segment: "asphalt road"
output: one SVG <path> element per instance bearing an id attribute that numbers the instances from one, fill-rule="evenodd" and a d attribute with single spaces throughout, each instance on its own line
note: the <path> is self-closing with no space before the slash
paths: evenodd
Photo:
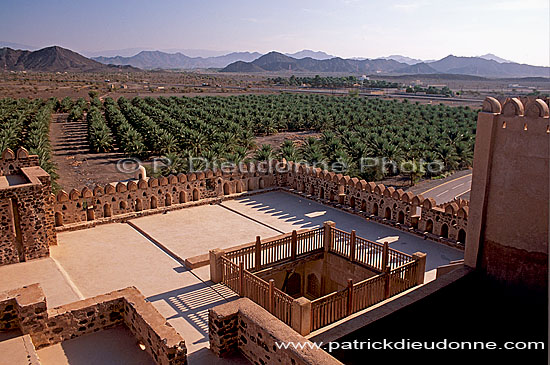
<path id="1" fill-rule="evenodd" d="M 447 180 L 425 191 L 420 193 L 426 198 L 430 197 L 436 200 L 437 205 L 445 202 L 450 201 L 458 197 L 464 198 L 470 191 L 471 187 L 472 174 L 470 172 L 469 174 Z"/>

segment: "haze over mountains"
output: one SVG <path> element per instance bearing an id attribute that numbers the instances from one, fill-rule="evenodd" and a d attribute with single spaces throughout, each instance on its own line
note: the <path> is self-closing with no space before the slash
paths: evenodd
<path id="1" fill-rule="evenodd" d="M 449 74 L 469 75 L 487 77 L 550 77 L 550 68 L 513 63 L 503 63 L 479 57 L 459 57 L 450 55 L 440 60 L 431 62 L 421 62 L 413 64 L 408 64 L 387 58 L 383 59 L 363 59 L 365 60 L 336 58 L 317 60 L 309 57 L 301 59 L 293 58 L 277 52 L 271 52 L 251 62 L 238 61 L 229 65 L 220 71 L 225 72 L 327 72 L 350 73 L 379 74 L 436 74 L 440 73 Z"/>
<path id="2" fill-rule="evenodd" d="M 70 50 L 57 46 L 53 46 L 34 51 L 16 50 L 6 47 L 0 49 L 0 67 L 6 71 L 48 71 L 52 72 L 63 71 L 86 72 L 122 69 L 126 70 L 145 69 L 218 69 L 222 72 L 231 72 L 246 73 L 263 72 L 296 73 L 300 72 L 396 75 L 403 74 L 451 74 L 506 78 L 521 77 L 550 77 L 550 67 L 534 66 L 510 62 L 492 54 L 475 57 L 459 57 L 451 55 L 436 61 L 424 61 L 400 55 L 396 55 L 375 59 L 345 59 L 333 56 L 321 51 L 304 50 L 290 54 L 285 54 L 274 51 L 264 55 L 257 52 L 237 52 L 209 57 L 190 57 L 180 52 L 172 53 L 157 51 L 142 51 L 133 56 L 97 57 L 90 59 Z"/>
<path id="3" fill-rule="evenodd" d="M 88 72 L 111 71 L 118 69 L 132 70 L 134 68 L 130 66 L 119 66 L 105 65 L 90 59 L 70 50 L 57 46 L 51 46 L 36 51 L 20 50 L 16 50 L 5 47 L 0 49 L 0 68 L 6 71 L 30 71 L 53 72 Z"/>

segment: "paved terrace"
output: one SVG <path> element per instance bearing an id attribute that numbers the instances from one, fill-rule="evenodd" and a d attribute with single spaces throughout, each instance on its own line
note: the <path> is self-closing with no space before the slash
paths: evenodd
<path id="1" fill-rule="evenodd" d="M 240 358 L 218 360 L 208 349 L 208 309 L 236 298 L 226 287 L 210 283 L 208 266 L 193 270 L 186 269 L 179 263 L 128 223 L 114 223 L 83 230 L 58 234 L 58 246 L 51 247 L 51 258 L 0 267 L 0 291 L 38 282 L 44 288 L 49 308 L 129 286 L 136 286 L 182 336 L 186 341 L 189 363 L 208 363 L 212 364 L 247 363 Z M 435 268 L 463 257 L 463 252 L 362 218 L 285 192 L 272 192 L 226 201 L 220 205 L 206 205 L 135 219 L 131 223 L 183 259 L 205 253 L 214 248 L 225 248 L 252 241 L 259 235 L 265 238 L 298 229 L 319 227 L 326 220 L 336 221 L 336 227 L 348 231 L 355 229 L 358 236 L 380 242 L 389 241 L 391 247 L 411 254 L 419 250 L 428 254 L 426 267 L 428 279 L 434 276 Z M 104 334 L 117 343 L 118 351 L 113 351 L 112 341 L 103 340 L 101 332 L 37 351 L 44 364 L 78 364 L 87 356 L 102 356 L 100 362 L 122 364 L 146 363 L 135 341 L 122 329 L 114 329 Z"/>

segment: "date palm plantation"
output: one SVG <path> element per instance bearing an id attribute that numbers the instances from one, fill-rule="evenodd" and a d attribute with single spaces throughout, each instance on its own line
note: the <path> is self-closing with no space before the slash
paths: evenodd
<path id="1" fill-rule="evenodd" d="M 290 161 L 303 161 L 324 166 L 369 180 L 375 180 L 400 173 L 399 166 L 414 166 L 413 171 L 402 171 L 411 175 L 411 181 L 422 175 L 429 177 L 435 173 L 424 169 L 424 165 L 439 162 L 443 168 L 439 173 L 466 168 L 472 163 L 476 111 L 466 107 L 414 104 L 404 101 L 311 95 L 248 95 L 225 97 L 159 97 L 106 99 L 103 103 L 95 96 L 87 103 L 83 98 L 73 101 L 67 99 L 53 100 L 2 99 L 0 106 L 0 148 L 13 147 L 20 143 L 41 157 L 41 162 L 48 172 L 54 171 L 48 138 L 49 115 L 55 110 L 69 113 L 69 119 L 86 119 L 88 124 L 88 137 L 91 149 L 95 152 L 110 151 L 114 145 L 127 155 L 142 158 L 167 155 L 174 164 L 163 172 L 174 173 L 189 170 L 189 158 L 201 157 L 209 161 L 241 163 L 250 159 L 265 160 L 273 158 L 284 158 Z M 267 135 L 285 131 L 314 131 L 322 133 L 320 138 L 309 138 L 300 146 L 287 139 L 278 150 L 269 145 L 255 146 L 255 136 Z M 384 160 L 382 168 L 361 168 L 361 161 L 367 158 Z"/>

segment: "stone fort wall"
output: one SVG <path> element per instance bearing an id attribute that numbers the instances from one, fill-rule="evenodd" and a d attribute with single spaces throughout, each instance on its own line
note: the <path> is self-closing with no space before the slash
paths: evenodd
<path id="1" fill-rule="evenodd" d="M 25 261 L 49 255 L 49 246 L 57 244 L 54 224 L 54 206 L 55 198 L 51 194 L 51 185 L 50 176 L 38 166 L 38 156 L 29 155 L 25 149 L 21 148 L 15 153 L 9 149 L 4 151 L 0 160 L 0 265 Z"/>
<path id="2" fill-rule="evenodd" d="M 35 284 L 0 293 L 0 331 L 19 329 L 24 334 L 29 334 L 36 349 L 42 348 L 87 334 L 113 327 L 122 324 L 126 325 L 139 342 L 144 345 L 145 349 L 157 364 L 186 364 L 186 349 L 184 340 L 166 321 L 164 317 L 143 296 L 135 287 L 131 287 L 64 305 L 59 307 L 48 309 L 45 296 L 39 284 Z"/>
<path id="3" fill-rule="evenodd" d="M 248 172 L 240 173 L 215 170 L 157 178 L 142 178 L 123 182 L 111 183 L 104 186 L 96 186 L 93 190 L 86 188 L 79 190 L 74 189 L 70 192 L 60 191 L 55 198 L 55 225 L 61 230 L 95 222 L 109 222 L 126 216 L 133 217 L 135 213 L 149 211 L 160 211 L 180 208 L 187 205 L 205 203 L 233 194 L 250 193 L 269 188 L 282 188 L 325 203 L 332 203 L 339 207 L 366 217 L 407 230 L 423 234 L 431 238 L 453 244 L 459 242 L 462 246 L 465 242 L 468 213 L 468 201 L 458 200 L 438 206 L 432 198 L 428 198 L 370 182 L 292 163 L 273 162 L 269 169 L 265 163 L 251 166 Z"/>
<path id="4" fill-rule="evenodd" d="M 478 117 L 471 199 L 471 213 L 472 221 L 468 228 L 468 244 L 465 254 L 465 264 L 483 270 L 490 276 L 503 281 L 546 292 L 548 284 L 548 249 L 549 227 L 550 143 L 549 100 L 530 98 L 519 99 L 515 98 L 507 99 L 500 102 L 493 98 L 487 98 Z"/>

